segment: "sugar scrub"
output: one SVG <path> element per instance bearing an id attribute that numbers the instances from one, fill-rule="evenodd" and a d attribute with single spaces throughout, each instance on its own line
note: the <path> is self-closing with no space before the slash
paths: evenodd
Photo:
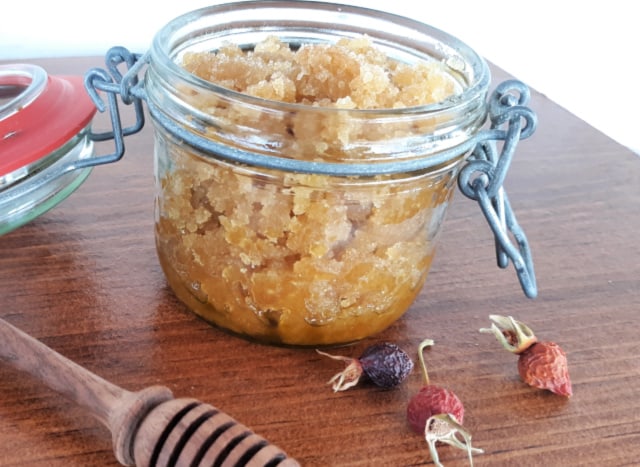
<path id="1" fill-rule="evenodd" d="M 156 144 L 162 148 L 157 163 L 158 189 L 156 235 L 159 256 L 169 283 L 179 298 L 203 318 L 227 330 L 264 342 L 307 346 L 350 342 L 381 332 L 405 312 L 422 288 L 434 253 L 433 242 L 455 184 L 458 158 L 438 167 L 413 173 L 348 177 L 287 172 L 237 164 L 204 154 L 160 133 Z M 182 66 L 192 74 L 217 86 L 213 92 L 190 92 L 182 96 L 207 125 L 200 130 L 207 138 L 241 149 L 285 158 L 342 163 L 386 160 L 390 155 L 405 158 L 423 156 L 412 142 L 436 126 L 438 119 L 417 112 L 415 117 L 380 118 L 383 114 L 440 102 L 460 91 L 460 83 L 436 60 L 405 63 L 389 58 L 366 37 L 339 40 L 334 44 L 304 44 L 294 47 L 271 36 L 247 50 L 228 43 L 215 52 L 185 52 Z"/>
<path id="2" fill-rule="evenodd" d="M 253 50 L 246 52 L 236 45 L 228 44 L 215 53 L 186 53 L 182 64 L 188 71 L 203 79 L 232 90 L 261 98 L 305 105 L 351 109 L 390 109 L 424 105 L 442 101 L 456 92 L 457 84 L 438 61 L 423 61 L 411 65 L 392 60 L 374 46 L 367 37 L 352 39 L 341 39 L 334 44 L 306 44 L 294 51 L 274 35 L 255 45 Z"/>

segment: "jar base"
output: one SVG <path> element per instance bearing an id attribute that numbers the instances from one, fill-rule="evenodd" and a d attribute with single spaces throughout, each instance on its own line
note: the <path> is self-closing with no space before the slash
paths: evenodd
<path id="1" fill-rule="evenodd" d="M 177 298 L 191 311 L 206 322 L 231 335 L 262 344 L 299 348 L 341 346 L 352 344 L 380 333 L 400 319 L 414 301 L 426 279 L 426 275 L 412 294 L 405 294 L 402 301 L 394 305 L 393 309 L 383 313 L 369 314 L 356 317 L 347 317 L 319 326 L 315 326 L 306 322 L 303 318 L 274 320 L 265 319 L 249 309 L 221 310 L 211 304 L 206 298 L 197 296 L 185 283 L 176 270 L 170 266 L 171 262 L 162 254 L 162 249 L 158 249 L 159 260 L 169 286 Z"/>

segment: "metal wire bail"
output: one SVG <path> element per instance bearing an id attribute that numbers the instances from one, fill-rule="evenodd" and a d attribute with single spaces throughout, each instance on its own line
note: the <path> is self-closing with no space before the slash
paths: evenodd
<path id="1" fill-rule="evenodd" d="M 138 74 L 147 61 L 141 55 L 129 52 L 125 47 L 113 47 L 106 54 L 106 69 L 94 68 L 85 73 L 85 88 L 99 111 L 109 110 L 112 130 L 99 133 L 92 132 L 90 136 L 94 141 L 104 141 L 113 139 L 115 148 L 113 153 L 96 157 L 80 160 L 74 168 L 80 168 L 110 163 L 120 160 L 125 153 L 124 137 L 138 132 L 144 127 L 144 113 L 142 103 L 143 95 L 135 92 L 140 89 Z M 118 95 L 124 104 L 129 105 L 133 104 L 135 111 L 135 121 L 131 126 L 123 128 L 121 121 L 118 103 Z M 102 100 L 99 90 L 106 94 L 108 105 Z M 124 64 L 128 71 L 123 75 L 120 71 L 119 67 Z"/>
<path id="2" fill-rule="evenodd" d="M 479 141 L 467 163 L 458 175 L 458 185 L 463 194 L 469 198 L 477 201 L 494 235 L 498 267 L 506 268 L 510 260 L 513 264 L 526 297 L 533 298 L 537 297 L 537 286 L 531 253 L 527 238 L 517 221 L 503 187 L 503 183 L 519 140 L 529 137 L 535 130 L 537 118 L 534 112 L 526 106 L 530 97 L 529 89 L 521 82 L 514 80 L 508 80 L 497 86 L 489 101 L 489 116 L 492 127 L 478 135 Z M 503 141 L 501 153 L 497 154 L 496 141 Z"/>

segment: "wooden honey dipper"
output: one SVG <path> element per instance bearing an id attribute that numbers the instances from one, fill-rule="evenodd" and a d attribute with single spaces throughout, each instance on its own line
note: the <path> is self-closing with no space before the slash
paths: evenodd
<path id="1" fill-rule="evenodd" d="M 0 319 L 0 358 L 37 378 L 52 389 L 64 395 L 87 410 L 108 428 L 112 435 L 114 453 L 121 464 L 143 466 L 243 466 L 288 467 L 299 466 L 298 462 L 288 456 L 281 450 L 216 408 L 193 399 L 174 399 L 170 390 L 162 386 L 152 386 L 137 392 L 129 392 L 103 379 L 54 351 L 29 335 Z"/>

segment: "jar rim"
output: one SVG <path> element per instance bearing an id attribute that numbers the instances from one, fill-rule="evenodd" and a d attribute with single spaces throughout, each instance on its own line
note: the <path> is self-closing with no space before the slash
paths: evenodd
<path id="1" fill-rule="evenodd" d="M 393 116 L 412 114 L 435 114 L 443 112 L 455 111 L 480 97 L 485 97 L 491 79 L 489 67 L 484 59 L 469 46 L 452 35 L 425 23 L 392 13 L 362 7 L 317 1 L 275 0 L 250 0 L 214 5 L 191 11 L 174 18 L 155 34 L 151 49 L 151 62 L 196 88 L 227 96 L 233 99 L 262 107 L 276 107 L 281 110 L 289 109 L 293 111 L 303 109 L 308 112 L 344 113 L 374 116 L 378 115 Z M 402 37 L 409 44 L 406 37 L 383 32 L 385 28 L 354 25 L 354 18 L 372 18 L 379 24 L 395 25 L 404 32 L 410 32 L 432 42 L 422 44 L 422 47 L 431 47 L 438 53 L 443 64 L 450 69 L 452 74 L 467 75 L 468 82 L 462 86 L 462 91 L 436 103 L 400 108 L 364 109 L 349 109 L 333 107 L 316 107 L 306 104 L 277 101 L 249 95 L 205 80 L 189 72 L 180 65 L 177 59 L 191 42 L 198 38 L 200 48 L 204 42 L 202 36 L 212 34 L 211 21 L 217 17 L 240 24 L 243 19 L 243 11 L 260 10 L 260 29 L 275 34 L 275 28 L 279 21 L 277 14 L 287 9 L 307 11 L 302 27 L 308 28 L 321 23 L 322 14 L 339 15 L 342 19 L 339 31 L 346 37 L 356 37 L 374 31 L 387 42 L 392 37 Z M 281 27 L 291 28 L 295 21 L 281 17 Z M 223 27 L 220 34 L 228 34 L 230 27 Z M 332 30 L 326 37 L 337 37 L 336 31 Z M 246 30 L 251 28 L 245 24 L 241 29 Z M 419 46 L 417 42 L 405 47 Z"/>
<path id="2" fill-rule="evenodd" d="M 21 64 L 14 64 L 0 65 L 0 87 L 8 89 L 6 102 L 0 102 L 0 121 L 8 118 L 22 109 L 27 106 L 42 94 L 47 84 L 48 74 L 44 69 L 36 65 L 19 63 Z"/>
<path id="3" fill-rule="evenodd" d="M 3 156 L 0 161 L 0 191 L 31 173 L 42 170 L 42 167 L 52 163 L 67 144 L 86 130 L 96 112 L 96 108 L 85 90 L 84 81 L 81 76 L 50 75 L 43 69 L 35 65 L 19 63 L 0 65 L 0 88 L 4 88 L 7 99 L 0 104 L 0 152 Z"/>

